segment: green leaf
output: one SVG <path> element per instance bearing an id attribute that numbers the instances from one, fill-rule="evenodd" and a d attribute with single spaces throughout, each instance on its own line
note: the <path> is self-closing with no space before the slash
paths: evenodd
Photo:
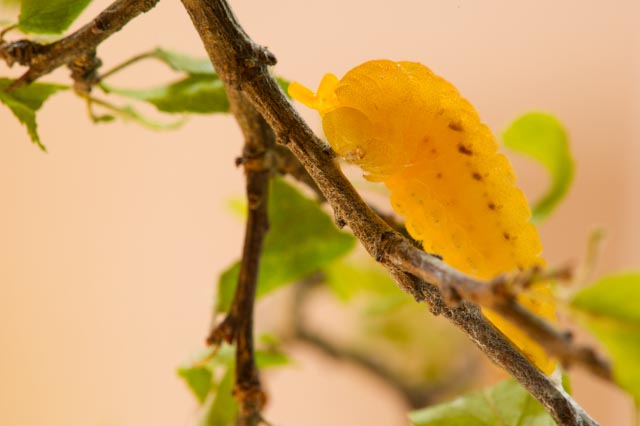
<path id="1" fill-rule="evenodd" d="M 206 397 L 210 390 L 212 385 L 212 374 L 210 369 L 204 365 L 198 366 L 180 367 L 177 372 L 180 377 L 184 379 L 187 385 L 201 404 L 205 402 Z"/>
<path id="2" fill-rule="evenodd" d="M 640 343 L 640 273 L 627 273 L 618 275 L 607 276 L 594 284 L 579 291 L 572 299 L 571 306 L 583 315 L 577 317 L 581 324 L 595 334 L 613 359 L 613 370 L 614 380 L 637 400 L 640 400 Z"/>
<path id="3" fill-rule="evenodd" d="M 212 113 L 229 111 L 229 103 L 223 83 L 214 75 L 192 75 L 171 84 L 149 89 L 136 90 L 128 89 L 119 89 L 102 84 L 105 91 L 118 94 L 129 98 L 147 102 L 153 105 L 160 111 L 171 113 Z"/>
<path id="4" fill-rule="evenodd" d="M 415 411 L 409 414 L 413 426 L 552 426 L 556 424 L 540 404 L 523 388 L 516 382 L 510 379 L 502 382 L 495 386 L 455 399 L 454 401 Z"/>
<path id="5" fill-rule="evenodd" d="M 379 265 L 370 263 L 338 261 L 326 266 L 323 270 L 325 274 L 325 280 L 328 286 L 341 301 L 350 301 L 356 294 L 364 292 L 370 292 L 384 296 L 385 298 L 397 300 L 395 296 L 405 296 L 399 290 L 388 274 Z"/>
<path id="6" fill-rule="evenodd" d="M 198 421 L 198 426 L 231 426 L 237 415 L 238 411 L 238 407 L 233 395 L 234 373 L 234 368 L 230 366 L 224 375 L 215 392 L 211 392 L 207 398 L 204 405 L 202 417 Z"/>
<path id="7" fill-rule="evenodd" d="M 150 56 L 163 62 L 176 71 L 182 71 L 191 74 L 200 74 L 217 76 L 209 59 L 210 58 L 198 58 L 158 47 L 157 49 L 153 50 Z"/>
<path id="8" fill-rule="evenodd" d="M 261 369 L 264 369 L 276 367 L 281 367 L 290 364 L 290 360 L 288 356 L 281 352 L 273 350 L 257 350 L 255 355 L 257 367 Z"/>
<path id="9" fill-rule="evenodd" d="M 19 18 L 19 26 L 20 30 L 26 33 L 51 34 L 57 34 L 61 33 L 67 29 L 87 6 L 92 0 L 22 0 L 21 5 L 21 10 Z"/>
<path id="10" fill-rule="evenodd" d="M 285 285 L 313 274 L 325 266 L 348 253 L 355 246 L 355 240 L 352 236 L 337 229 L 332 220 L 321 208 L 319 204 L 303 196 L 300 192 L 279 177 L 272 180 L 269 202 L 270 229 L 265 239 L 260 265 L 257 296 L 260 297 Z M 226 312 L 229 308 L 237 283 L 240 263 L 237 262 L 222 274 L 219 280 L 217 312 Z"/>
<path id="11" fill-rule="evenodd" d="M 535 112 L 526 114 L 515 120 L 503 134 L 504 145 L 512 150 L 531 157 L 541 163 L 550 173 L 552 182 L 545 195 L 534 203 L 532 210 L 533 215 L 532 221 L 539 222 L 545 219 L 553 210 L 566 194 L 572 182 L 574 174 L 574 162 L 570 150 L 567 134 L 559 121 L 553 115 Z"/>
<path id="12" fill-rule="evenodd" d="M 291 82 L 281 77 L 276 77 L 276 80 L 279 85 L 283 91 L 287 98 L 291 99 L 291 98 L 288 92 L 288 88 Z"/>
<path id="13" fill-rule="evenodd" d="M 6 78 L 0 78 L 0 102 L 8 107 L 20 122 L 26 126 L 29 135 L 32 141 L 39 146 L 46 153 L 46 149 L 42 143 L 37 132 L 36 112 L 51 95 L 59 91 L 68 89 L 68 87 L 59 85 L 42 83 L 32 83 L 31 85 L 22 87 L 9 93 L 4 91 L 14 81 Z"/>

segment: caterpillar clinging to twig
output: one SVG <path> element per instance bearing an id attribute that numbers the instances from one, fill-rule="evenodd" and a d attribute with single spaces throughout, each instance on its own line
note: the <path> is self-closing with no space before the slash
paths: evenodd
<path id="1" fill-rule="evenodd" d="M 498 144 L 471 104 L 461 96 L 455 87 L 420 63 L 373 60 L 353 68 L 341 80 L 331 73 L 324 76 L 316 94 L 296 82 L 289 86 L 289 95 L 321 114 L 323 127 L 327 140 L 337 154 L 362 168 L 367 179 L 383 182 L 390 189 L 393 210 L 406 217 L 407 230 L 416 239 L 422 241 L 424 250 L 441 255 L 448 264 L 477 278 L 488 279 L 501 273 L 543 265 L 540 240 L 535 228 L 529 221 L 531 213 L 523 193 L 515 184 L 515 175 L 507 159 L 497 151 Z M 519 329 L 486 308 L 484 313 L 506 335 L 542 370 L 549 374 L 556 364 L 546 356 L 544 350 Z M 532 296 L 520 295 L 521 302 L 534 312 L 548 319 L 554 319 L 554 307 L 548 300 L 548 285 L 537 285 Z"/>

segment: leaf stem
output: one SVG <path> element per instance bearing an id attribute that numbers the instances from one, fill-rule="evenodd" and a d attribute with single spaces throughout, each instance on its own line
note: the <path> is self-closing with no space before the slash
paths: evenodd
<path id="1" fill-rule="evenodd" d="M 127 60 L 112 68 L 100 75 L 97 81 L 100 82 L 104 81 L 107 78 L 128 67 L 140 61 L 145 59 L 154 57 L 154 49 L 137 55 Z"/>

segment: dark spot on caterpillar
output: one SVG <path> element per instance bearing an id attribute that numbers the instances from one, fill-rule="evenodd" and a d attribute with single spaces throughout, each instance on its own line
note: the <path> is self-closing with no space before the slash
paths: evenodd
<path id="1" fill-rule="evenodd" d="M 430 154 L 435 154 L 433 155 L 437 154 L 437 150 L 434 148 L 432 148 L 430 152 L 432 153 Z"/>
<path id="2" fill-rule="evenodd" d="M 507 232 L 503 232 L 503 236 L 505 240 L 511 240 L 511 235 Z"/>
<path id="3" fill-rule="evenodd" d="M 488 204 L 488 208 L 491 210 L 495 211 L 496 210 L 496 206 L 493 202 L 489 202 Z"/>
<path id="4" fill-rule="evenodd" d="M 465 155 L 469 155 L 469 156 L 473 155 L 473 151 L 461 143 L 457 146 L 459 152 Z"/>
<path id="5" fill-rule="evenodd" d="M 443 174 L 439 172 L 439 173 L 436 174 L 436 178 L 438 179 L 442 179 L 443 175 Z"/>
<path id="6" fill-rule="evenodd" d="M 473 173 L 472 174 L 472 178 L 478 181 L 482 181 L 483 179 L 482 177 L 479 173 L 475 172 Z"/>
<path id="7" fill-rule="evenodd" d="M 462 132 L 463 130 L 462 124 L 454 122 L 450 122 L 448 126 L 449 128 L 450 129 L 457 132 Z"/>

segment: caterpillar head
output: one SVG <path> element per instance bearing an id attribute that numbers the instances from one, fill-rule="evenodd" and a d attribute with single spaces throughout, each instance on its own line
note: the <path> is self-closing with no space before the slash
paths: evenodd
<path id="1" fill-rule="evenodd" d="M 289 87 L 289 95 L 307 106 L 318 111 L 322 118 L 323 129 L 328 142 L 336 153 L 347 161 L 359 166 L 367 173 L 366 177 L 372 180 L 382 180 L 391 173 L 390 169 L 394 163 L 388 143 L 383 143 L 379 136 L 389 134 L 383 129 L 378 129 L 380 121 L 373 123 L 359 105 L 350 102 L 351 97 L 340 96 L 345 85 L 333 74 L 326 74 L 321 81 L 316 93 L 296 82 L 292 82 Z"/>

